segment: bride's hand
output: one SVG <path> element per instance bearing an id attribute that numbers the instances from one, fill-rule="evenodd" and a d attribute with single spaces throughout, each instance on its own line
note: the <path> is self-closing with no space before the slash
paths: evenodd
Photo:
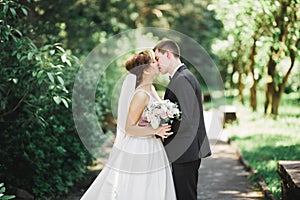
<path id="1" fill-rule="evenodd" d="M 156 129 L 155 135 L 157 135 L 163 138 L 166 138 L 173 134 L 173 132 L 167 132 L 171 130 L 171 125 L 164 125 L 166 126 L 161 126 Z"/>

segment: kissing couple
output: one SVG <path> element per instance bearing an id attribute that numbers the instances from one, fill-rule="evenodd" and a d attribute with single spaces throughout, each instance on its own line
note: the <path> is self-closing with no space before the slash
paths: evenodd
<path id="1" fill-rule="evenodd" d="M 202 158 L 210 156 L 211 152 L 204 123 L 203 113 L 202 96 L 199 83 L 195 77 L 181 61 L 180 56 L 180 49 L 177 43 L 171 40 L 161 40 L 151 51 L 147 50 L 137 53 L 127 60 L 125 64 L 128 74 L 123 83 L 120 95 L 118 107 L 117 132 L 114 144 L 108 160 L 104 168 L 81 198 L 81 200 L 176 200 L 197 200 L 197 193 L 198 173 Z M 173 119 L 172 123 L 161 124 L 157 127 L 151 126 L 146 112 L 150 105 L 166 100 L 177 105 L 180 111 L 180 119 Z M 170 79 L 162 101 L 153 85 L 153 79 L 160 74 L 169 74 Z"/>

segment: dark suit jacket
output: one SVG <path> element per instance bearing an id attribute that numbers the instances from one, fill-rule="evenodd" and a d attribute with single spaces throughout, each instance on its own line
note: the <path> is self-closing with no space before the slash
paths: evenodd
<path id="1" fill-rule="evenodd" d="M 164 145 L 170 162 L 179 163 L 189 162 L 197 160 L 211 155 L 211 152 L 206 132 L 203 115 L 203 111 L 202 98 L 201 91 L 199 83 L 193 74 L 189 71 L 185 65 L 182 65 L 177 71 L 174 75 L 169 84 L 166 90 L 165 94 L 164 99 L 168 99 L 172 102 L 177 103 L 181 111 L 181 120 L 175 120 L 172 125 L 172 131 L 175 133 L 169 137 L 164 141 Z"/>

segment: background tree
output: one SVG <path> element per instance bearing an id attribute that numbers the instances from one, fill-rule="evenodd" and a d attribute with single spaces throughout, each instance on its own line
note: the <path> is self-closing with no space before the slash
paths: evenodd
<path id="1" fill-rule="evenodd" d="M 295 65 L 295 61 L 296 57 L 299 57 L 299 31 L 300 7 L 299 2 L 291 0 L 280 0 L 282 1 L 269 2 L 265 2 L 262 4 L 264 7 L 264 12 L 269 18 L 267 22 L 268 27 L 270 27 L 270 33 L 269 37 L 271 42 L 269 58 L 267 65 L 267 71 L 268 79 L 266 87 L 266 91 L 265 112 L 266 114 L 270 101 L 271 103 L 271 114 L 276 116 L 278 113 L 278 109 L 281 96 L 287 83 L 287 81 L 292 69 Z M 285 62 L 285 65 L 289 65 L 286 72 L 284 72 L 282 76 L 276 68 L 281 62 Z M 290 59 L 290 65 L 284 61 L 288 56 Z"/>
<path id="2" fill-rule="evenodd" d="M 79 61 L 69 50 L 65 50 L 59 43 L 50 44 L 42 41 L 40 37 L 30 39 L 35 34 L 35 30 L 26 20 L 26 16 L 30 13 L 29 9 L 18 1 L 1 1 L 0 6 L 1 13 L 0 54 L 1 65 L 0 88 L 0 144 L 1 152 L 0 156 L 1 164 L 0 177 L 7 185 L 8 189 L 14 193 L 17 188 L 25 189 L 36 197 L 41 199 L 57 197 L 66 192 L 76 182 L 82 179 L 87 165 L 91 164 L 92 158 L 81 142 L 75 130 L 71 109 L 71 94 L 74 74 L 79 66 Z"/>
<path id="3" fill-rule="evenodd" d="M 266 84 L 266 90 L 265 113 L 267 113 L 267 108 L 271 101 L 271 114 L 277 115 L 281 95 L 287 85 L 287 81 L 299 55 L 299 2 L 283 0 L 281 1 L 267 1 L 259 0 L 251 1 L 247 0 L 239 1 L 234 1 L 220 0 L 215 2 L 210 7 L 217 12 L 217 18 L 223 22 L 225 33 L 228 39 L 214 43 L 215 52 L 224 60 L 223 63 L 227 64 L 229 71 L 233 78 L 237 72 L 237 85 L 241 102 L 242 98 L 243 78 L 250 89 L 250 104 L 253 110 L 257 110 L 256 89 L 259 80 L 265 80 Z M 290 67 L 278 69 L 277 65 L 285 65 Z M 234 8 L 239 8 L 237 9 L 233 12 Z M 287 61 L 288 57 L 290 61 Z M 260 78 L 268 77 L 264 79 Z"/>

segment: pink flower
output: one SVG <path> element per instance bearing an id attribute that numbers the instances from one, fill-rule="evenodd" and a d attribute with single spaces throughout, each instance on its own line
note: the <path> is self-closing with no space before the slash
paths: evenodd
<path id="1" fill-rule="evenodd" d="M 173 110 L 168 110 L 168 112 L 167 113 L 169 118 L 173 118 L 174 117 L 174 113 Z"/>
<path id="2" fill-rule="evenodd" d="M 163 110 L 162 111 L 160 114 L 160 115 L 162 119 L 166 119 L 168 117 L 166 112 Z"/>

